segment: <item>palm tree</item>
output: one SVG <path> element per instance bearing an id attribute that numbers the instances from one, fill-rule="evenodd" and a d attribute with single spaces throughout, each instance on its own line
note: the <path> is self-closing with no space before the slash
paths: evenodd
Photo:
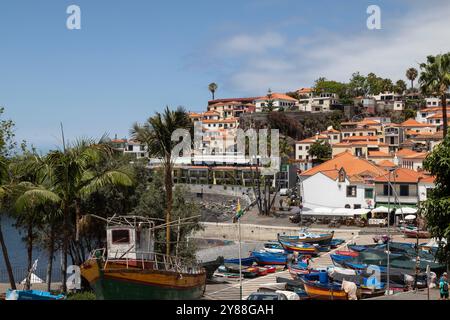
<path id="1" fill-rule="evenodd" d="M 218 86 L 215 82 L 209 84 L 208 88 L 212 95 L 212 100 L 215 100 L 215 93 L 218 88 Z"/>
<path id="2" fill-rule="evenodd" d="M 444 138 L 447 134 L 448 129 L 447 112 L 447 95 L 450 84 L 450 52 L 445 54 L 440 54 L 436 56 L 427 56 L 427 63 L 420 64 L 421 73 L 419 78 L 419 82 L 422 92 L 429 95 L 439 96 L 441 100 L 443 121 L 443 132 Z"/>
<path id="3" fill-rule="evenodd" d="M 46 168 L 45 175 L 49 180 L 49 188 L 44 188 L 40 187 L 32 188 L 24 192 L 18 201 L 18 206 L 25 206 L 30 204 L 37 205 L 50 201 L 54 203 L 58 203 L 63 216 L 63 245 L 62 243 L 63 257 L 62 272 L 63 292 L 67 290 L 66 284 L 67 276 L 67 258 L 69 247 L 69 242 L 72 237 L 73 224 L 75 227 L 75 247 L 79 250 L 80 222 L 82 216 L 80 203 L 83 198 L 88 196 L 94 192 L 107 185 L 124 186 L 131 186 L 133 182 L 132 175 L 123 168 L 112 170 L 97 171 L 96 165 L 104 161 L 108 161 L 108 158 L 112 156 L 112 149 L 102 142 L 98 143 L 88 139 L 84 139 L 79 141 L 71 147 L 60 150 L 50 152 L 47 156 L 43 164 Z M 75 212 L 75 219 L 73 219 L 72 213 L 73 209 Z"/>
<path id="4" fill-rule="evenodd" d="M 167 106 L 163 114 L 158 113 L 151 117 L 142 125 L 135 123 L 131 130 L 131 134 L 134 139 L 146 145 L 148 149 L 149 157 L 155 157 L 161 159 L 163 164 L 165 178 L 164 183 L 167 197 L 166 212 L 166 254 L 170 256 L 170 228 L 173 200 L 173 180 L 172 173 L 174 156 L 172 153 L 173 148 L 178 142 L 171 139 L 173 132 L 178 129 L 184 129 L 191 130 L 192 124 L 185 110 L 181 107 L 174 111 L 169 110 Z"/>
<path id="5" fill-rule="evenodd" d="M 10 283 L 11 289 L 15 290 L 16 286 L 13 273 L 11 264 L 8 253 L 1 226 L 1 215 L 0 217 L 0 244 L 9 279 Z M 8 175 L 7 164 L 5 159 L 2 156 L 0 159 L 0 209 L 4 208 L 3 207 L 3 200 L 8 192 L 7 188 L 6 183 Z"/>
<path id="6" fill-rule="evenodd" d="M 409 68 L 406 72 L 406 76 L 411 82 L 411 91 L 414 87 L 414 81 L 417 77 L 418 75 L 418 73 L 417 69 L 413 68 Z"/>

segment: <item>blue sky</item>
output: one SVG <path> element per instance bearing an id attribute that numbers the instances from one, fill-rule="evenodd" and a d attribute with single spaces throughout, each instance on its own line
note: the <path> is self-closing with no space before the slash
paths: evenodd
<path id="1" fill-rule="evenodd" d="M 6 107 L 6 115 L 17 123 L 17 140 L 25 139 L 44 151 L 60 144 L 59 122 L 63 121 L 67 138 L 72 139 L 82 136 L 98 137 L 104 134 L 126 136 L 132 123 L 142 121 L 167 105 L 174 107 L 181 105 L 192 111 L 203 111 L 210 96 L 206 86 L 213 81 L 219 84 L 218 97 L 255 96 L 264 94 L 269 87 L 276 91 L 287 91 L 311 85 L 319 76 L 345 81 L 355 70 L 364 73 L 372 71 L 395 80 L 403 78 L 405 69 L 424 60 L 426 55 L 450 51 L 450 5 L 445 0 L 428 2 L 400 0 L 394 1 L 311 1 L 289 0 L 205 1 L 169 1 L 43 0 L 1 0 L 0 7 L 0 105 Z M 366 7 L 371 4 L 380 5 L 382 15 L 382 30 L 366 29 Z M 72 4 L 81 6 L 82 30 L 67 30 L 66 25 L 66 8 Z"/>

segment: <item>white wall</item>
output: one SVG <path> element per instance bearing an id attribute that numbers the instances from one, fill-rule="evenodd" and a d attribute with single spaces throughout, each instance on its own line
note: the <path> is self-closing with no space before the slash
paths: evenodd
<path id="1" fill-rule="evenodd" d="M 304 207 L 313 209 L 320 207 L 339 208 L 343 208 L 348 204 L 352 209 L 354 204 L 359 204 L 363 208 L 368 207 L 366 200 L 364 197 L 364 185 L 357 185 L 357 193 L 356 197 L 347 197 L 346 192 L 348 185 L 356 185 L 354 184 L 350 184 L 347 179 L 346 182 L 340 183 L 332 180 L 323 174 L 319 173 L 308 178 L 303 181 L 303 197 Z M 372 201 L 372 207 L 374 202 Z"/>

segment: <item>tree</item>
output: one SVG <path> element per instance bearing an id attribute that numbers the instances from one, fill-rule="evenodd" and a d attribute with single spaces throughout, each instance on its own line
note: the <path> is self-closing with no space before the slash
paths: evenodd
<path id="1" fill-rule="evenodd" d="M 41 205 L 49 201 L 57 203 L 63 214 L 63 241 L 62 248 L 63 254 L 62 273 L 63 277 L 62 282 L 64 292 L 66 291 L 67 267 L 67 257 L 69 250 L 69 241 L 74 238 L 75 248 L 79 250 L 80 221 L 82 217 L 81 207 L 80 205 L 82 198 L 86 197 L 105 185 L 130 186 L 133 182 L 132 178 L 125 168 L 101 171 L 96 170 L 96 166 L 107 158 L 111 157 L 112 153 L 111 148 L 102 142 L 96 143 L 92 140 L 83 139 L 62 150 L 52 151 L 47 155 L 41 166 L 42 170 L 45 166 L 45 175 L 49 178 L 48 188 L 31 188 L 22 194 L 19 201 L 19 206 Z M 78 259 L 73 262 L 79 264 L 83 262 Z"/>
<path id="2" fill-rule="evenodd" d="M 447 264 L 447 271 L 450 265 L 450 137 L 448 134 L 441 143 L 435 147 L 431 153 L 426 158 L 424 162 L 424 168 L 432 174 L 435 178 L 435 188 L 431 189 L 427 200 L 421 206 L 421 211 L 426 219 L 427 227 L 432 236 L 441 240 L 445 239 L 446 243 L 440 243 L 437 256 L 440 261 Z"/>
<path id="3" fill-rule="evenodd" d="M 0 122 L 0 208 L 2 211 L 0 211 L 0 244 L 9 279 L 12 290 L 17 288 L 16 287 L 8 252 L 5 241 L 3 236 L 1 220 L 1 216 L 3 213 L 4 207 L 4 200 L 8 192 L 9 177 L 8 166 L 8 158 L 16 147 L 16 144 L 14 140 L 14 124 L 12 120 L 1 119 Z M 0 118 L 4 112 L 4 108 L 0 107 Z"/>
<path id="4" fill-rule="evenodd" d="M 406 82 L 402 80 L 398 80 L 395 85 L 394 90 L 396 93 L 401 95 L 406 91 L 407 87 Z"/>
<path id="5" fill-rule="evenodd" d="M 443 130 L 444 138 L 447 134 L 448 129 L 447 110 L 447 94 L 450 84 L 450 53 L 449 53 L 426 57 L 428 62 L 420 64 L 421 73 L 419 78 L 419 82 L 422 93 L 440 97 L 442 106 L 443 126 Z"/>
<path id="6" fill-rule="evenodd" d="M 218 86 L 215 82 L 209 84 L 208 88 L 212 95 L 212 100 L 215 100 L 215 93 L 218 88 Z"/>
<path id="7" fill-rule="evenodd" d="M 410 109 L 407 109 L 403 111 L 404 120 L 407 120 L 412 118 L 414 119 L 416 115 L 416 112 L 414 110 Z"/>
<path id="8" fill-rule="evenodd" d="M 331 159 L 332 151 L 330 144 L 326 141 L 318 140 L 311 145 L 309 150 L 308 153 L 311 157 L 315 158 L 321 162 Z"/>
<path id="9" fill-rule="evenodd" d="M 172 221 L 176 222 L 179 219 L 191 218 L 183 223 L 178 228 L 176 223 L 173 224 L 175 228 L 171 228 L 171 239 L 178 239 L 175 242 L 175 254 L 184 258 L 194 258 L 194 248 L 188 245 L 188 236 L 195 231 L 201 230 L 200 217 L 195 217 L 200 215 L 199 207 L 193 202 L 186 200 L 188 192 L 187 187 L 175 186 L 173 194 Z M 130 214 L 134 215 L 151 217 L 157 221 L 165 221 L 165 211 L 167 199 L 167 195 L 164 189 L 164 173 L 160 170 L 155 170 L 151 177 L 151 182 L 146 185 L 146 189 L 142 194 L 137 205 Z M 167 243 L 164 241 L 166 229 L 162 228 L 157 228 L 155 231 L 156 245 L 155 249 L 159 252 L 165 252 Z"/>
<path id="10" fill-rule="evenodd" d="M 191 130 L 192 124 L 185 110 L 181 107 L 174 111 L 169 110 L 167 106 L 163 114 L 157 112 L 154 116 L 149 118 L 144 125 L 134 124 L 131 133 L 134 139 L 146 145 L 147 145 L 149 156 L 159 158 L 162 162 L 164 170 L 165 191 L 167 195 L 166 200 L 166 254 L 170 256 L 170 226 L 173 201 L 173 161 L 176 155 L 172 155 L 173 148 L 179 141 L 172 141 L 172 133 L 178 129 L 184 129 Z"/>
<path id="11" fill-rule="evenodd" d="M 270 88 L 268 90 L 266 104 L 267 102 L 267 106 L 266 108 L 267 112 L 273 112 L 274 110 L 274 106 L 272 96 L 272 92 Z"/>
<path id="12" fill-rule="evenodd" d="M 414 86 L 414 81 L 417 77 L 418 76 L 418 72 L 417 69 L 413 68 L 409 68 L 408 70 L 407 68 L 406 75 L 407 79 L 411 81 L 411 90 L 413 90 Z"/>

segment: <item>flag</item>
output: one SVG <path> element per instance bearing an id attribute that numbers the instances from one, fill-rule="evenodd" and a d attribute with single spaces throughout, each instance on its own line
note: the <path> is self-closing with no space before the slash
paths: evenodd
<path id="1" fill-rule="evenodd" d="M 243 210 L 241 208 L 240 201 L 238 198 L 238 201 L 236 209 L 236 213 L 233 219 L 233 223 L 239 222 L 238 221 L 244 214 Z"/>

